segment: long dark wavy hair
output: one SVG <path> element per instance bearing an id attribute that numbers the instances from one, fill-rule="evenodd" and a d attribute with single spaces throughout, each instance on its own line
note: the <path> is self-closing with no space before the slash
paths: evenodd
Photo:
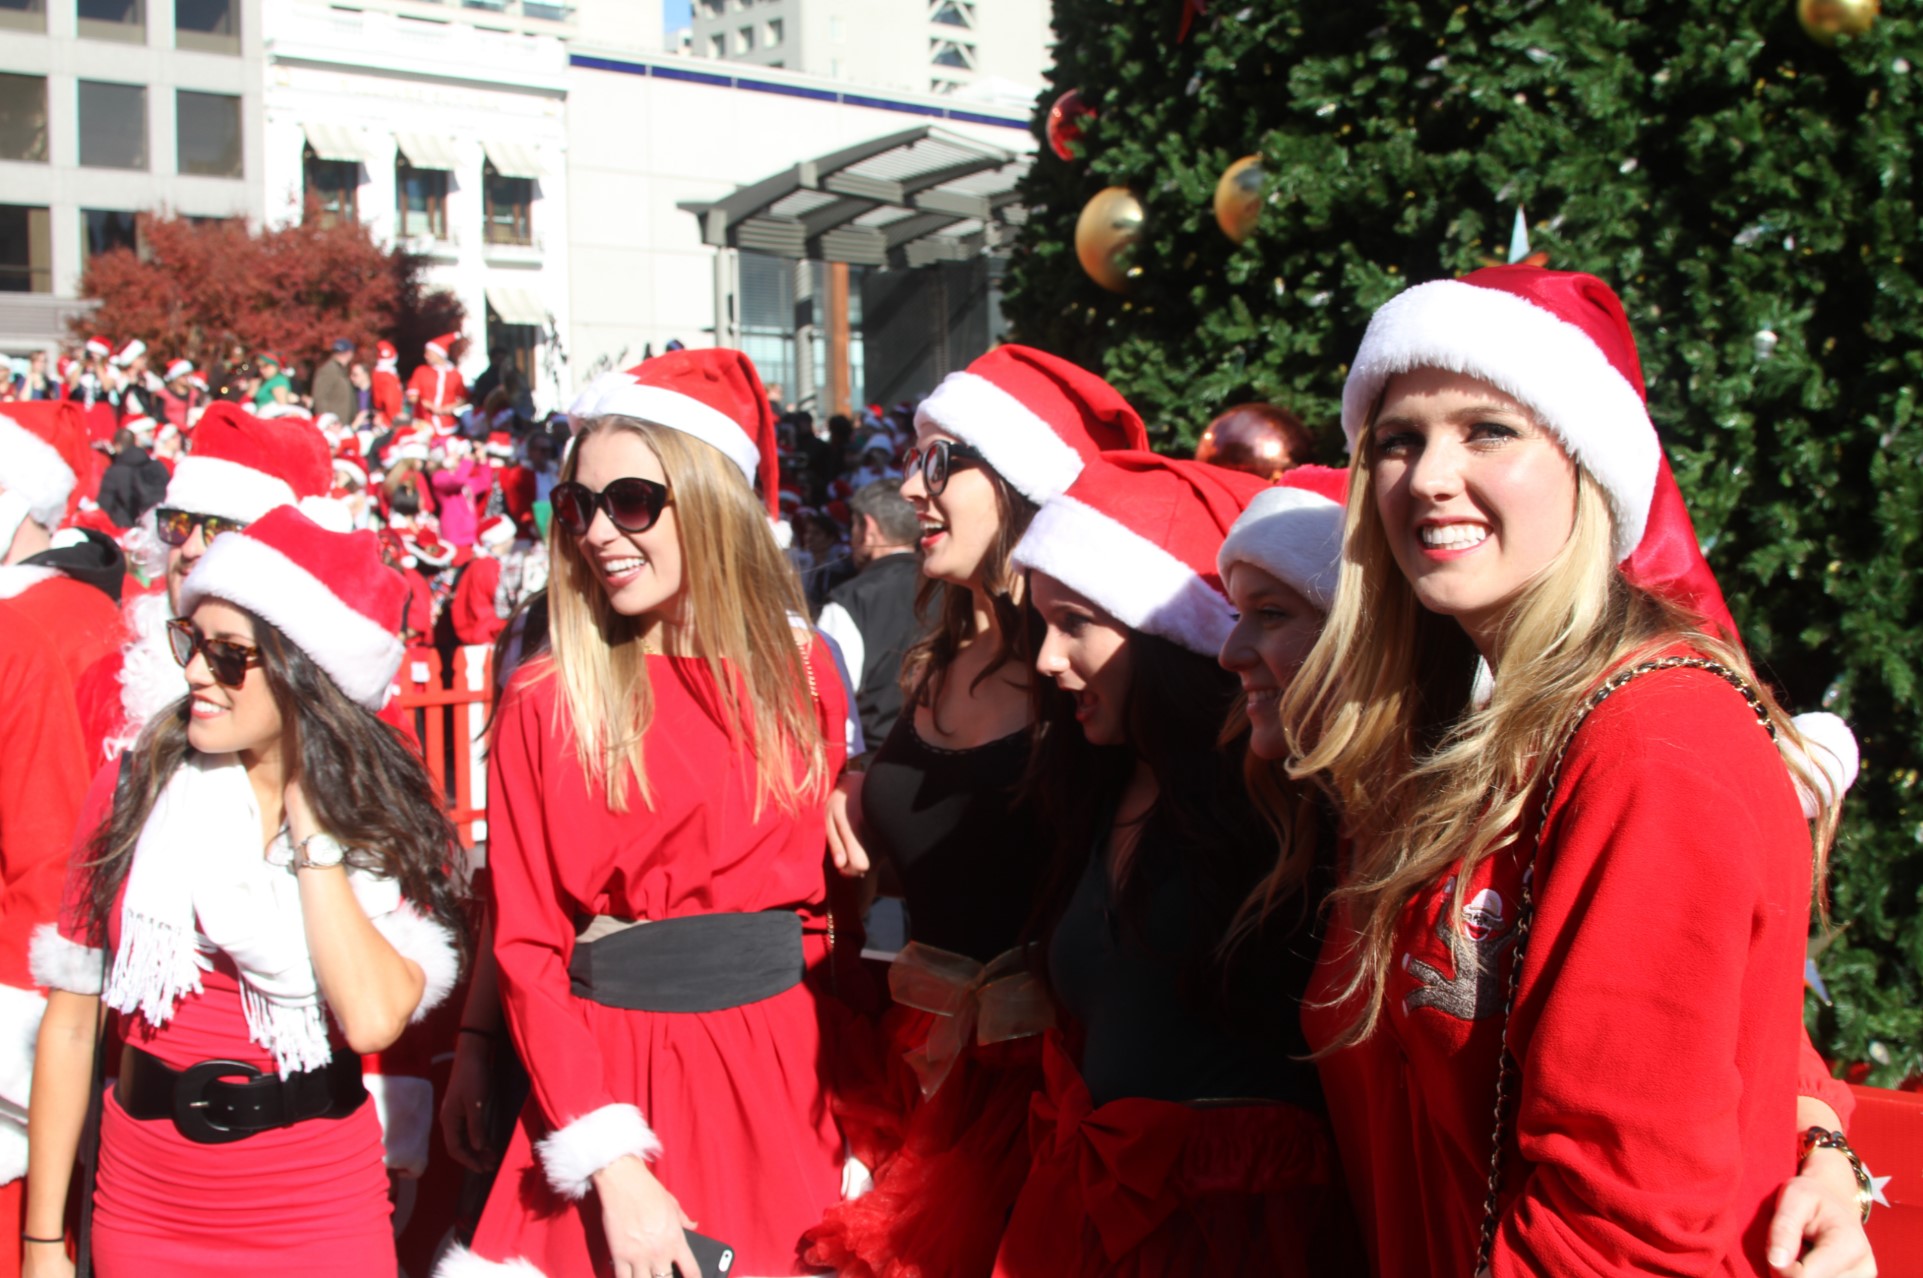
<path id="1" fill-rule="evenodd" d="M 1037 513 L 1038 506 L 1016 490 L 992 466 L 981 469 L 991 482 L 996 500 L 998 527 L 983 564 L 983 584 L 999 626 L 996 652 L 970 685 L 971 690 L 1011 661 L 1025 667 L 1032 661 L 1032 628 L 1024 606 L 1013 597 L 1021 575 L 1012 563 L 1013 551 Z M 916 616 L 936 616 L 935 625 L 906 650 L 902 661 L 900 679 L 907 711 L 926 704 L 937 715 L 936 726 L 940 727 L 937 708 L 946 675 L 965 643 L 974 637 L 973 597 L 969 591 L 924 575 L 917 592 Z"/>
<path id="2" fill-rule="evenodd" d="M 419 755 L 395 729 L 346 696 L 317 664 L 270 623 L 250 612 L 262 669 L 286 733 L 288 777 L 301 783 L 320 826 L 348 847 L 347 864 L 395 879 L 408 903 L 447 928 L 463 948 L 466 934 L 459 896 L 450 872 L 457 840 L 439 792 Z M 87 859 L 90 942 L 105 946 L 110 916 L 142 832 L 163 789 L 193 751 L 188 742 L 189 699 L 185 696 L 155 716 L 132 749 L 117 783 L 111 815 L 93 834 Z"/>

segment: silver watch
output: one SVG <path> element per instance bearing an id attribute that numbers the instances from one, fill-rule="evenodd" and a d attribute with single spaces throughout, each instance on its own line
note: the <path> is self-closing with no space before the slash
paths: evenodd
<path id="1" fill-rule="evenodd" d="M 311 868 L 332 868 L 340 866 L 344 860 L 346 849 L 333 835 L 323 832 L 318 832 L 309 836 L 296 845 L 296 853 L 292 867 L 296 870 Z"/>

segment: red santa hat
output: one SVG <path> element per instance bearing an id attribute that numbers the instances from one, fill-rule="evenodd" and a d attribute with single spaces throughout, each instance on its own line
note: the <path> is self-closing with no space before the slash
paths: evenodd
<path id="1" fill-rule="evenodd" d="M 485 440 L 485 452 L 491 457 L 503 460 L 511 459 L 515 447 L 512 437 L 507 431 L 491 431 Z"/>
<path id="2" fill-rule="evenodd" d="M 123 368 L 128 366 L 145 354 L 148 346 L 140 339 L 136 338 L 128 340 L 114 356 L 112 362 L 116 365 Z"/>
<path id="3" fill-rule="evenodd" d="M 414 530 L 405 539 L 408 551 L 419 564 L 437 570 L 449 566 L 454 558 L 454 547 L 441 540 L 433 530 L 422 527 Z"/>
<path id="4" fill-rule="evenodd" d="M 515 522 L 504 515 L 493 515 L 481 521 L 477 528 L 477 543 L 485 548 L 496 549 L 512 543 L 516 535 Z"/>
<path id="5" fill-rule="evenodd" d="M 992 469 L 1037 505 L 1067 490 L 1086 463 L 1100 452 L 1119 449 L 1146 450 L 1149 446 L 1142 419 L 1114 388 L 1097 375 L 1046 352 L 1019 345 L 1004 345 L 975 360 L 967 369 L 948 375 L 921 405 L 915 415 L 916 428 L 940 430 L 980 450 Z"/>
<path id="6" fill-rule="evenodd" d="M 0 488 L 25 499 L 28 515 L 45 529 L 55 529 L 65 517 L 80 475 L 93 473 L 89 439 L 79 407 L 69 400 L 25 401 L 5 405 L 0 415 Z"/>
<path id="7" fill-rule="evenodd" d="M 67 381 L 76 364 L 70 356 L 62 355 L 56 359 L 54 366 L 57 378 L 63 383 Z"/>
<path id="8" fill-rule="evenodd" d="M 110 339 L 104 336 L 96 335 L 89 338 L 84 345 L 84 349 L 87 355 L 98 358 L 106 358 L 112 354 L 113 347 Z"/>
<path id="9" fill-rule="evenodd" d="M 461 339 L 460 332 L 452 332 L 435 338 L 425 343 L 424 350 L 436 352 L 445 357 L 450 357 L 455 346 Z"/>
<path id="10" fill-rule="evenodd" d="M 1226 582 L 1232 565 L 1246 562 L 1273 575 L 1326 615 L 1333 602 L 1340 571 L 1348 471 L 1318 466 L 1302 466 L 1285 471 L 1274 486 L 1259 492 L 1232 527 L 1216 559 L 1220 575 Z"/>
<path id="11" fill-rule="evenodd" d="M 771 517 L 778 515 L 779 474 L 774 413 L 753 362 L 741 351 L 723 348 L 676 350 L 643 362 L 624 372 L 604 374 L 588 387 L 570 408 L 570 418 L 620 415 L 679 430 L 720 450 L 743 474 L 761 496 Z"/>
<path id="12" fill-rule="evenodd" d="M 284 368 L 285 362 L 277 353 L 266 351 L 257 354 L 256 361 L 274 364 L 277 369 Z"/>
<path id="13" fill-rule="evenodd" d="M 338 478 L 355 480 L 364 488 L 369 484 L 370 473 L 366 464 L 358 452 L 349 453 L 345 452 L 333 458 L 332 465 L 333 474 Z"/>
<path id="14" fill-rule="evenodd" d="M 188 374 L 189 385 L 205 393 L 210 387 L 204 376 L 197 372 Z"/>
<path id="15" fill-rule="evenodd" d="M 251 611 L 271 624 L 312 659 L 348 697 L 372 711 L 381 708 L 405 652 L 399 634 L 407 596 L 406 582 L 382 561 L 378 539 L 371 531 L 335 532 L 324 528 L 293 507 L 281 507 L 265 514 L 239 533 L 217 538 L 190 573 L 182 590 L 182 613 L 189 613 L 202 599 L 215 598 Z"/>
<path id="16" fill-rule="evenodd" d="M 1194 462 L 1169 459 L 1145 451 L 1114 451 L 1088 464 L 1067 491 L 1044 502 L 1012 555 L 1016 566 L 1046 573 L 1135 630 L 1161 636 L 1201 655 L 1215 656 L 1233 625 L 1232 611 L 1215 562 L 1225 538 L 1241 512 L 1267 485 L 1260 477 Z"/>
<path id="17" fill-rule="evenodd" d="M 196 372 L 195 367 L 190 361 L 183 358 L 174 360 L 167 366 L 164 376 L 164 381 L 173 381 L 189 377 Z"/>
<path id="18" fill-rule="evenodd" d="M 332 483 L 332 469 L 325 438 L 306 421 L 270 421 L 255 417 L 233 404 L 223 401 L 208 406 L 196 425 L 191 449 L 178 463 L 162 504 L 170 507 L 242 521 L 256 521 L 273 508 L 328 493 Z"/>

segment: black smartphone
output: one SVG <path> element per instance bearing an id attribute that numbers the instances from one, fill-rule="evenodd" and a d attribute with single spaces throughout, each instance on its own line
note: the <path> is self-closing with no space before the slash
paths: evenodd
<path id="1" fill-rule="evenodd" d="M 685 1235 L 690 1250 L 701 1269 L 701 1278 L 728 1278 L 735 1263 L 735 1255 L 732 1248 L 716 1240 L 692 1231 L 686 1231 Z M 680 1278 L 693 1278 L 689 1275 L 681 1275 L 678 1265 L 676 1271 Z"/>

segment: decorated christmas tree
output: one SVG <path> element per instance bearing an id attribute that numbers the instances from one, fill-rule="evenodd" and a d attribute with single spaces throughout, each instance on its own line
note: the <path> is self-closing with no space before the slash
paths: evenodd
<path id="1" fill-rule="evenodd" d="M 1793 709 L 1831 708 L 1853 724 L 1865 756 L 1832 869 L 1832 917 L 1816 964 L 1834 1002 L 1809 1001 L 1818 1046 L 1889 1084 L 1923 1071 L 1923 604 L 1917 575 L 1923 567 L 1923 251 L 1913 150 L 1923 126 L 1923 49 L 1910 0 L 1801 0 L 1561 0 L 1320 4 L 1261 0 L 1237 10 L 1206 0 L 1055 0 L 1058 61 L 1035 126 L 1046 144 L 1024 188 L 1031 212 L 1006 288 L 1015 336 L 1100 368 L 1143 410 L 1165 448 L 1185 452 L 1214 414 L 1243 401 L 1282 403 L 1316 426 L 1330 461 L 1340 458 L 1337 400 L 1371 309 L 1406 285 L 1509 259 L 1518 211 L 1527 211 L 1529 247 L 1556 267 L 1595 272 L 1620 290 L 1642 348 L 1651 408 L 1749 649 Z M 1094 116 L 1059 111 L 1052 131 L 1047 107 L 1073 88 Z M 1624 945 L 1661 947 L 1664 937 L 1623 937 Z M 1250 154 L 1257 172 L 1222 176 Z"/>

